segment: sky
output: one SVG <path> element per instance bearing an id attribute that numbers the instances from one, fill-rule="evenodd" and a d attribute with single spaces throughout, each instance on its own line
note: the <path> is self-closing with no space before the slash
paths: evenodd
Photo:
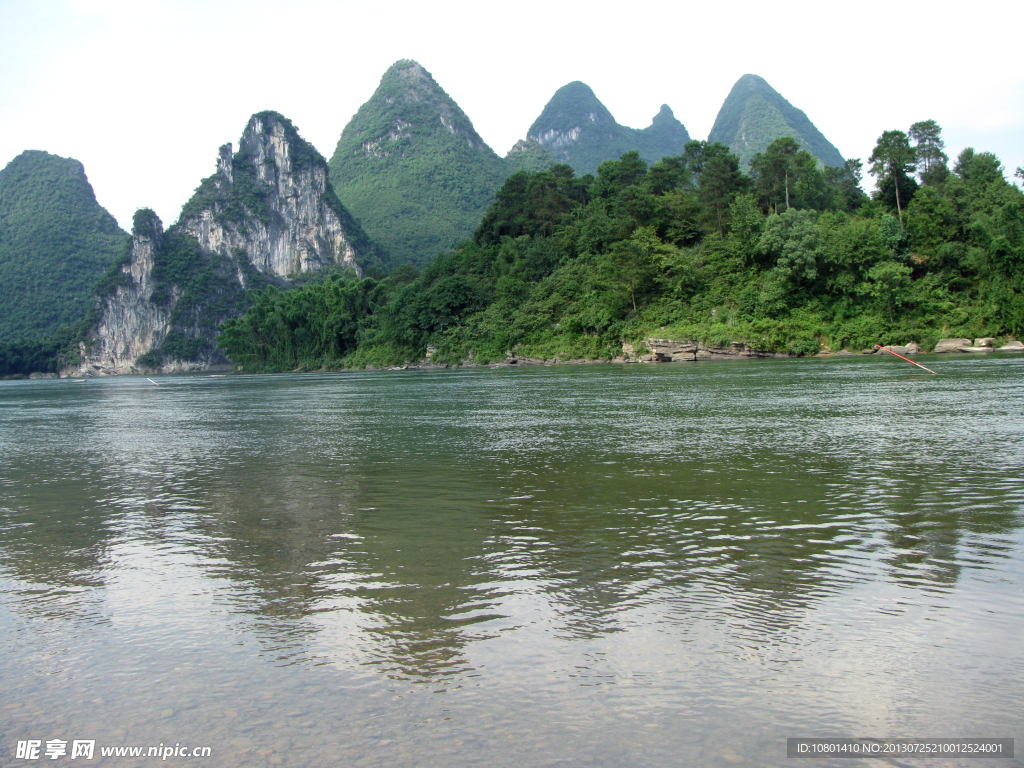
<path id="1" fill-rule="evenodd" d="M 934 118 L 941 126 L 951 159 L 967 146 L 999 155 L 1011 180 L 1015 167 L 1024 166 L 1024 61 L 1016 36 L 1024 21 L 1024 3 L 1002 0 L 910 2 L 883 0 L 844 3 L 798 0 L 783 4 L 735 0 L 730 3 L 661 2 L 518 2 L 510 3 L 336 0 L 0 0 L 0 168 L 28 148 L 80 159 L 100 201 L 127 230 L 135 209 L 150 206 L 169 226 L 202 178 L 214 173 L 218 146 L 238 140 L 251 113 L 272 108 L 290 118 L 304 137 L 329 159 L 345 124 L 374 91 L 384 71 L 399 58 L 415 58 L 459 104 L 491 147 L 502 156 L 524 134 L 556 90 L 574 79 L 586 82 L 621 124 L 643 128 L 666 102 L 696 140 L 706 138 L 731 87 L 745 72 L 759 75 L 810 118 L 845 157 L 867 158 L 883 130 L 907 130 L 912 122 Z"/>

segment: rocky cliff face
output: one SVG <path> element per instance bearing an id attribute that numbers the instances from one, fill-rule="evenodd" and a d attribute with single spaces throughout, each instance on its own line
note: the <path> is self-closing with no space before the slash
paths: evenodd
<path id="1" fill-rule="evenodd" d="M 162 246 L 164 237 L 162 222 L 150 211 L 141 211 L 136 214 L 128 260 L 119 265 L 110 277 L 107 288 L 97 300 L 99 319 L 91 345 L 81 345 L 81 351 L 85 359 L 81 365 L 64 372 L 64 375 L 109 375 L 134 372 L 135 360 L 152 349 L 161 345 L 169 330 L 171 313 L 169 307 L 150 301 L 157 282 L 152 275 L 156 255 Z"/>
<path id="2" fill-rule="evenodd" d="M 230 143 L 220 148 L 216 175 L 206 181 L 184 212 L 179 225 L 209 251 L 236 258 L 243 252 L 248 260 L 259 272 L 283 278 L 299 273 L 321 270 L 332 265 L 352 268 L 361 276 L 362 270 L 357 258 L 352 222 L 343 220 L 347 215 L 328 184 L 327 163 L 313 148 L 300 138 L 289 122 L 275 113 L 260 113 L 252 117 L 242 137 L 238 154 L 232 155 Z"/>
<path id="3" fill-rule="evenodd" d="M 245 289 L 286 284 L 301 273 L 350 268 L 362 277 L 364 267 L 380 265 L 377 249 L 338 200 L 329 181 L 326 160 L 299 136 L 291 122 L 277 113 L 263 112 L 252 116 L 234 155 L 230 143 L 220 148 L 216 173 L 203 181 L 175 224 L 165 232 L 153 211 L 138 211 L 127 257 L 104 278 L 96 306 L 96 321 L 83 350 L 84 363 L 65 372 L 66 376 L 198 370 L 229 363 L 215 347 L 217 329 L 224 320 L 241 315 L 246 306 Z"/>

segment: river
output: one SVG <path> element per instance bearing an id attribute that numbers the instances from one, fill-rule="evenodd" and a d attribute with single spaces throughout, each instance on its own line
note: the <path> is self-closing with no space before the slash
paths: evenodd
<path id="1" fill-rule="evenodd" d="M 18 741 L 95 740 L 93 765 L 322 766 L 785 766 L 787 737 L 1015 737 L 1018 757 L 990 764 L 1024 766 L 1024 359 L 996 355 L 979 358 L 933 358 L 934 376 L 894 359 L 848 359 L 277 375 L 134 378 L 0 382 L 0 767 L 33 764 L 15 756 Z M 103 757 L 101 746 L 209 746 L 211 759 Z M 949 758 L 887 765 L 975 765 Z M 834 760 L 847 768 L 885 761 Z"/>

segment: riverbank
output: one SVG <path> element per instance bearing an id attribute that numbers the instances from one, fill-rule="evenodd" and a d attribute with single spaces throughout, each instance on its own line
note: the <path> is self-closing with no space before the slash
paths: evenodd
<path id="1" fill-rule="evenodd" d="M 707 344 L 694 339 L 674 339 L 651 336 L 636 343 L 623 342 L 619 354 L 607 357 L 583 358 L 558 356 L 547 358 L 519 354 L 510 349 L 503 360 L 481 362 L 466 358 L 454 363 L 434 361 L 434 348 L 428 347 L 424 359 L 399 365 L 381 366 L 370 364 L 352 369 L 371 370 L 437 370 L 455 368 L 491 368 L 515 366 L 541 366 L 694 362 L 720 360 L 745 360 L 850 357 L 878 354 L 880 347 L 867 348 L 860 351 L 822 349 L 817 354 L 809 356 L 780 351 L 760 349 L 744 341 L 720 345 Z M 1024 353 L 1024 343 L 1011 338 L 1000 340 L 995 337 L 940 339 L 933 350 L 923 352 L 919 343 L 911 341 L 903 345 L 885 345 L 885 349 L 901 355 L 936 354 L 981 354 L 997 352 Z M 181 373 L 232 373 L 232 367 L 223 364 L 155 371 L 150 369 L 113 369 L 94 364 L 67 367 L 59 373 L 38 373 L 1 377 L 5 379 L 74 378 L 95 378 L 130 375 L 140 376 Z M 300 368 L 291 372 L 346 370 L 346 367 Z"/>
<path id="2" fill-rule="evenodd" d="M 758 349 L 744 342 L 733 342 L 727 345 L 709 345 L 696 341 L 648 337 L 638 344 L 623 343 L 621 355 L 609 358 L 594 359 L 562 358 L 557 357 L 549 359 L 518 355 L 510 351 L 503 361 L 483 363 L 465 359 L 454 365 L 432 362 L 430 349 L 424 361 L 395 366 L 366 366 L 365 370 L 430 370 L 435 369 L 528 366 L 658 363 L 722 360 L 795 359 L 801 356 L 790 353 Z M 1024 352 L 1024 343 L 1012 339 L 997 347 L 993 336 L 973 340 L 964 338 L 941 339 L 931 354 L 963 353 Z M 858 357 L 879 354 L 883 348 L 899 355 L 920 355 L 923 351 L 915 341 L 904 345 L 890 345 L 868 348 L 858 352 L 846 350 L 833 351 L 825 348 L 812 358 Z"/>

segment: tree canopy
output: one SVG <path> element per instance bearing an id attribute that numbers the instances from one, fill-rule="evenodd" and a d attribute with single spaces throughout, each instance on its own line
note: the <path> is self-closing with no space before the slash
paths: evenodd
<path id="1" fill-rule="evenodd" d="M 859 187 L 862 164 L 852 158 L 840 168 L 821 167 L 790 141 L 779 142 L 748 177 L 740 172 L 738 158 L 720 143 L 690 142 L 682 154 L 649 165 L 634 151 L 600 165 L 595 176 L 578 177 L 566 166 L 511 176 L 471 238 L 418 273 L 409 269 L 375 282 L 343 277 L 328 286 L 260 294 L 247 316 L 225 325 L 220 344 L 243 370 L 261 370 L 397 364 L 422 359 L 429 349 L 436 362 L 504 360 L 508 353 L 547 358 L 610 357 L 649 334 L 717 343 L 744 341 L 758 348 L 802 354 L 916 340 L 926 347 L 940 337 L 1024 334 L 1024 195 L 1004 179 L 997 159 L 988 153 L 964 151 L 946 181 L 911 194 L 916 155 L 905 132 L 885 133 L 871 167 L 883 178 L 899 175 L 899 201 L 881 194 L 870 200 Z"/>

